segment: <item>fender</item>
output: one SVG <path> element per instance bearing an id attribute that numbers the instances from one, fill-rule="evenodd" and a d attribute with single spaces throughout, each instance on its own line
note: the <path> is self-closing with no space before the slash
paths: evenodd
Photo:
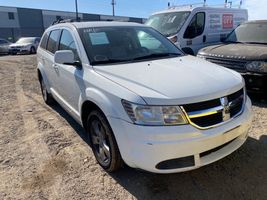
<path id="1" fill-rule="evenodd" d="M 114 102 L 113 105 L 110 100 L 104 93 L 99 90 L 95 88 L 90 87 L 85 90 L 85 94 L 84 95 L 80 97 L 79 104 L 79 112 L 81 117 L 82 111 L 82 106 L 85 101 L 90 101 L 97 105 L 104 113 L 106 116 L 107 117 L 118 117 L 120 116 L 117 110 L 113 109 L 117 106 L 114 106 Z"/>
<path id="2" fill-rule="evenodd" d="M 40 73 L 45 84 L 47 88 L 46 88 L 48 93 L 51 94 L 50 85 L 45 72 L 44 71 L 44 66 L 39 62 L 38 61 L 37 71 L 38 69 Z"/>

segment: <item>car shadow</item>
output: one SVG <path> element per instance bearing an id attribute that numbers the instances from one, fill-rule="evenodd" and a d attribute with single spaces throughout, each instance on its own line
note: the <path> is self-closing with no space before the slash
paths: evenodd
<path id="1" fill-rule="evenodd" d="M 166 200 L 171 199 L 234 199 L 267 199 L 267 194 L 266 190 L 267 186 L 267 133 L 262 133 L 260 138 L 257 139 L 249 137 L 244 145 L 234 153 L 214 163 L 192 171 L 182 173 L 170 174 L 155 174 L 134 169 L 126 166 L 117 172 L 109 174 L 113 179 L 132 195 L 136 198 L 141 200 L 146 199 L 162 199 Z M 90 145 L 86 137 L 86 133 L 80 125 L 59 105 L 56 104 L 51 107 L 58 113 L 69 123 L 76 132 L 86 143 Z M 262 106 L 266 106 L 264 102 Z"/>
<path id="2" fill-rule="evenodd" d="M 264 108 L 267 108 L 267 94 L 260 94 L 250 93 L 248 94 L 252 101 L 252 103 L 255 107 L 256 106 Z"/>
<path id="3" fill-rule="evenodd" d="M 129 192 L 138 199 L 267 199 L 267 195 L 266 191 L 267 185 L 267 136 L 265 134 L 258 140 L 249 137 L 245 144 L 238 150 L 232 154 L 221 160 L 212 164 L 189 172 L 163 175 L 159 174 L 153 174 L 139 171 L 126 167 L 122 170 L 112 174 L 110 174 L 117 182 Z"/>
<path id="4" fill-rule="evenodd" d="M 81 138 L 84 142 L 86 142 L 91 148 L 91 144 L 89 140 L 88 139 L 86 131 L 85 131 L 81 125 L 74 120 L 74 118 L 69 115 L 56 101 L 53 105 L 50 105 L 51 108 L 55 111 L 63 118 L 67 121 L 67 122 Z"/>

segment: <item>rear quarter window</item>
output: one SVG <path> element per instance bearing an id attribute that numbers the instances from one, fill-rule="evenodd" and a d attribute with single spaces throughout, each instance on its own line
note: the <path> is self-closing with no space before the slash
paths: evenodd
<path id="1" fill-rule="evenodd" d="M 43 37 L 42 38 L 40 45 L 41 48 L 46 49 L 48 38 L 48 33 L 45 33 Z"/>

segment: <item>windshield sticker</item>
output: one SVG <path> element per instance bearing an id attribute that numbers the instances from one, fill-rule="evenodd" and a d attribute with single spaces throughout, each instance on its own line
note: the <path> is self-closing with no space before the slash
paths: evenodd
<path id="1" fill-rule="evenodd" d="M 91 33 L 93 32 L 89 33 L 89 36 L 92 43 L 92 45 L 98 45 L 109 44 L 109 41 L 105 32 L 103 32 Z"/>

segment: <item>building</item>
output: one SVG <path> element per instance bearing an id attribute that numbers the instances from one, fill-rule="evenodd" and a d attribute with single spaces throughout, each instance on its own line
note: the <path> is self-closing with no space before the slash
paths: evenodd
<path id="1" fill-rule="evenodd" d="M 76 13 L 74 12 L 57 11 L 36 9 L 24 8 L 10 7 L 0 6 L 0 38 L 4 38 L 14 42 L 20 37 L 35 36 L 41 36 L 45 29 L 51 25 L 55 21 L 59 19 L 76 19 Z M 144 23 L 145 19 L 141 18 L 127 17 L 117 16 L 103 15 L 83 13 L 79 13 L 79 18 L 83 21 L 127 21 L 140 23 Z"/>

